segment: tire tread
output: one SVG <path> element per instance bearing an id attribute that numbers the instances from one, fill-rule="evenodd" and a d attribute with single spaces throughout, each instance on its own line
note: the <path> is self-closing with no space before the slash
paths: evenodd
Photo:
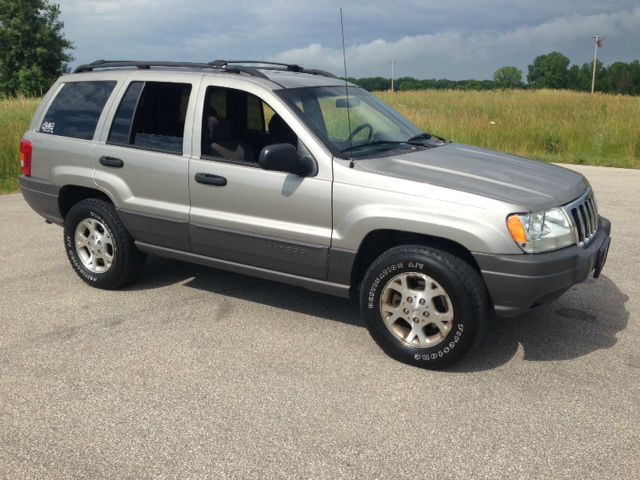
<path id="1" fill-rule="evenodd" d="M 445 368 L 456 362 L 472 348 L 481 342 L 487 332 L 490 308 L 489 296 L 484 282 L 479 272 L 467 262 L 448 252 L 432 247 L 421 245 L 400 245 L 389 249 L 379 256 L 369 267 L 364 277 L 360 294 L 360 303 L 363 316 L 365 316 L 368 291 L 365 287 L 371 284 L 380 270 L 390 263 L 397 262 L 399 258 L 410 256 L 415 258 L 428 257 L 446 266 L 461 283 L 468 294 L 476 313 L 471 343 L 464 349 L 449 357 L 445 357 L 439 362 L 427 365 L 423 365 L 411 359 L 403 358 L 389 351 L 386 345 L 382 343 L 382 339 L 372 335 L 377 344 L 390 355 L 403 362 L 431 369 Z"/>
<path id="2" fill-rule="evenodd" d="M 103 289 L 111 290 L 120 288 L 131 282 L 136 278 L 143 266 L 145 258 L 144 254 L 137 249 L 131 236 L 122 222 L 113 204 L 97 198 L 88 198 L 76 203 L 69 211 L 66 218 L 73 218 L 81 209 L 93 210 L 106 219 L 118 245 L 118 254 L 122 259 L 119 263 L 119 272 L 99 278 L 94 282 L 89 280 L 74 266 L 74 270 L 83 281 L 91 286 Z M 64 235 L 67 236 L 67 222 L 65 221 Z M 70 254 L 67 248 L 67 254 Z"/>

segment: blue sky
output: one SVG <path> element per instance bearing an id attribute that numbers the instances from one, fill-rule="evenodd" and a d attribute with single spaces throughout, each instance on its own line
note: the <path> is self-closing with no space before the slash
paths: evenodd
<path id="1" fill-rule="evenodd" d="M 281 60 L 342 74 L 342 58 L 339 17 L 339 8 L 343 7 L 349 72 L 351 76 L 390 76 L 390 60 L 398 61 L 397 74 L 426 78 L 490 78 L 498 66 L 515 65 L 526 73 L 526 68 L 535 56 L 554 50 L 560 51 L 579 64 L 590 61 L 593 55 L 593 35 L 597 33 L 606 37 L 599 56 L 606 64 L 640 58 L 640 5 L 637 0 L 574 1 L 550 0 L 510 1 L 506 0 L 393 1 L 385 0 L 354 1 L 215 0 L 60 0 L 66 35 L 76 46 L 73 65 L 99 59 L 149 59 L 207 61 L 220 58 Z"/>

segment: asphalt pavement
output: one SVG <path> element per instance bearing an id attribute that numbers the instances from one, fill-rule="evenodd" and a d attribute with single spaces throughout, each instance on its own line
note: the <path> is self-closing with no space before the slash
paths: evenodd
<path id="1" fill-rule="evenodd" d="M 436 373 L 404 365 L 387 357 L 368 336 L 354 302 L 249 277 L 152 257 L 139 281 L 124 290 L 109 292 L 86 287 L 67 264 L 60 227 L 45 224 L 17 194 L 0 197 L 0 479 L 280 478 L 489 479 L 521 478 L 532 479 L 640 479 L 640 207 L 640 171 L 591 167 L 572 167 L 586 175 L 595 189 L 601 213 L 613 222 L 611 251 L 602 277 L 576 286 L 556 302 L 515 319 L 493 320 L 485 342 L 454 369 Z"/>

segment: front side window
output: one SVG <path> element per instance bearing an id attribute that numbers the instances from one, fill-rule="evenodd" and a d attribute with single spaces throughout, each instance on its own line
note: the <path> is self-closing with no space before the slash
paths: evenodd
<path id="1" fill-rule="evenodd" d="M 65 83 L 51 104 L 38 130 L 43 133 L 88 140 L 93 138 L 98 121 L 106 103 L 116 84 L 116 81 L 86 81 Z"/>
<path id="2" fill-rule="evenodd" d="M 253 95 L 249 94 L 247 96 L 247 129 L 259 132 L 268 132 L 268 126 L 275 113 L 269 106 L 259 98 Z"/>
<path id="3" fill-rule="evenodd" d="M 280 143 L 290 143 L 298 148 L 298 138 L 291 128 L 284 121 L 269 105 L 260 98 L 248 92 L 231 88 L 212 86 L 207 88 L 202 123 L 202 157 L 220 160 L 224 160 L 249 166 L 257 166 L 260 153 L 265 146 Z"/>
<path id="4" fill-rule="evenodd" d="M 191 90 L 191 84 L 156 82 L 144 82 L 134 81 L 129 86 L 117 110 L 108 138 L 107 143 L 181 155 L 183 151 L 183 142 L 187 107 Z"/>

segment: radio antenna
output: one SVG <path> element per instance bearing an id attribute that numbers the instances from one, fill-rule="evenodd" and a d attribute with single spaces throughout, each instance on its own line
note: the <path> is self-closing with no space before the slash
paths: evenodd
<path id="1" fill-rule="evenodd" d="M 351 134 L 350 109 L 349 94 L 347 70 L 346 54 L 345 43 L 344 30 L 343 15 L 342 8 L 340 8 L 341 33 L 342 37 L 343 62 L 344 72 L 345 87 L 347 108 L 348 132 L 349 132 L 348 136 L 350 149 L 353 147 L 353 140 Z M 350 168 L 354 168 L 354 161 L 352 157 L 350 163 Z"/>

